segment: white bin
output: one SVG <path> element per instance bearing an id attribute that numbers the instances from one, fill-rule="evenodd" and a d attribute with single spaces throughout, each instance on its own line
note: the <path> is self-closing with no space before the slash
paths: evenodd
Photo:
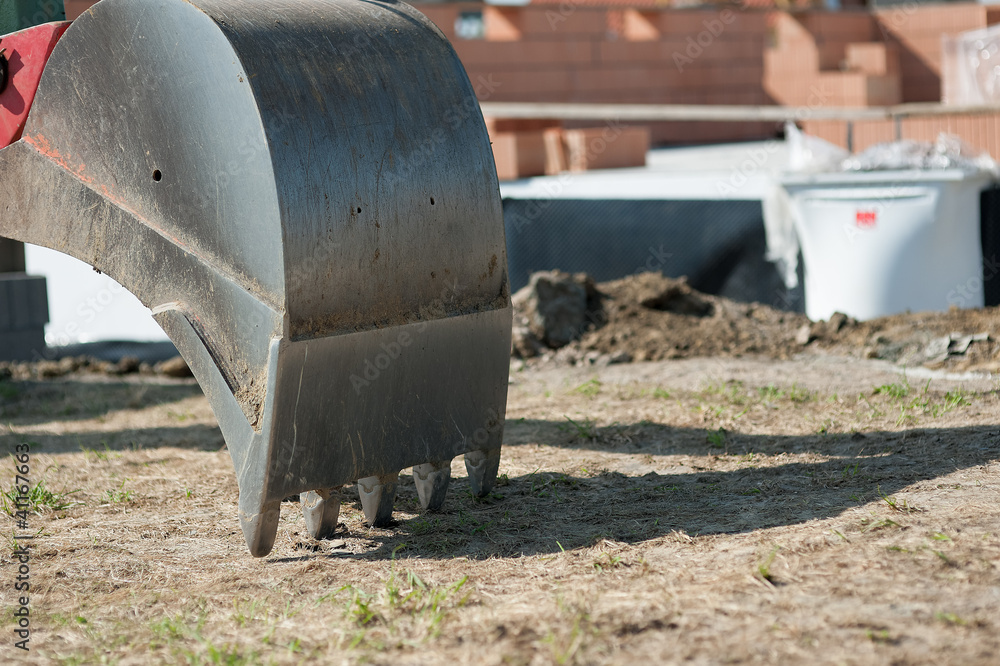
<path id="1" fill-rule="evenodd" d="M 783 181 L 804 260 L 806 314 L 813 320 L 827 319 L 838 311 L 861 320 L 908 311 L 946 310 L 953 305 L 960 307 L 982 307 L 983 297 L 979 194 L 990 179 L 989 174 L 953 169 L 832 173 L 784 177 Z"/>

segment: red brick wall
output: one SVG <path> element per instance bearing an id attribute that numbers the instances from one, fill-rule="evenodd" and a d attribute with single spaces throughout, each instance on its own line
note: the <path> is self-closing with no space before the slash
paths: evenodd
<path id="1" fill-rule="evenodd" d="M 987 10 L 985 6 L 971 3 L 951 4 L 944 5 L 904 6 L 874 12 L 880 38 L 897 47 L 900 55 L 902 93 L 905 102 L 939 101 L 941 92 L 940 72 L 941 58 L 941 34 L 954 35 L 965 31 L 987 27 Z"/>
<path id="2" fill-rule="evenodd" d="M 495 7 L 473 2 L 417 5 L 451 40 L 482 100 L 623 103 L 853 105 L 857 106 L 940 100 L 941 33 L 954 34 L 1000 21 L 1000 11 L 969 2 L 940 5 L 901 5 L 872 12 L 861 9 L 833 13 L 814 10 L 788 12 L 720 7 L 680 10 L 585 5 L 569 2 L 521 7 Z M 771 136 L 777 128 L 773 123 L 660 123 L 652 127 L 654 143 L 723 141 Z M 970 118 L 949 117 L 937 120 L 910 120 L 903 122 L 904 137 L 933 139 L 940 130 L 956 132 L 969 142 L 1000 157 L 1000 129 L 992 115 Z M 455 22 L 462 11 L 483 11 L 487 40 L 462 40 L 455 35 Z M 895 137 L 891 122 L 855 123 L 854 140 L 857 149 Z M 843 144 L 846 139 L 846 123 L 805 121 L 804 129 Z M 73 19 L 94 2 L 90 0 L 66 0 L 67 15 Z M 877 72 L 880 62 L 888 63 L 886 73 Z"/>
<path id="3" fill-rule="evenodd" d="M 987 10 L 978 4 L 903 6 L 872 12 L 860 10 L 833 13 L 815 10 L 790 12 L 729 9 L 656 10 L 574 5 L 570 3 L 499 9 L 472 3 L 419 6 L 449 36 L 474 82 L 480 77 L 496 85 L 480 86 L 481 98 L 493 101 L 528 101 L 691 104 L 781 104 L 803 106 L 867 106 L 940 100 L 940 36 L 986 26 Z M 654 143 L 716 141 L 769 136 L 776 130 L 774 124 L 666 123 L 653 126 Z M 487 41 L 457 39 L 454 33 L 455 21 L 461 11 L 484 11 Z"/>
<path id="4" fill-rule="evenodd" d="M 418 6 L 451 39 L 474 84 L 487 80 L 491 85 L 479 85 L 480 100 L 668 104 L 774 104 L 763 88 L 765 43 L 767 38 L 767 13 L 731 7 L 675 11 L 580 6 L 569 3 L 504 9 L 501 17 L 497 8 L 472 3 Z M 660 123 L 653 126 L 653 143 L 734 140 L 772 136 L 778 127 L 772 123 L 690 123 Z M 460 12 L 483 11 L 487 40 L 466 40 L 455 37 L 454 26 Z M 496 33 L 503 41 L 489 39 Z M 494 32 L 494 22 L 503 27 Z"/>
<path id="5" fill-rule="evenodd" d="M 837 12 L 809 11 L 788 12 L 729 9 L 658 10 L 587 6 L 570 3 L 501 8 L 474 3 L 418 4 L 419 8 L 451 39 L 471 78 L 481 75 L 501 83 L 489 97 L 495 101 L 561 101 L 720 104 L 755 104 L 782 103 L 786 90 L 807 88 L 818 81 L 816 70 L 839 71 L 849 43 L 882 42 L 896 49 L 899 64 L 901 102 L 934 101 L 940 98 L 940 36 L 987 26 L 987 13 L 1000 22 L 1000 11 L 972 3 L 915 6 L 905 5 L 870 12 L 862 10 Z M 483 11 L 487 29 L 487 40 L 463 40 L 455 37 L 455 21 L 461 11 Z M 65 0 L 67 16 L 74 19 L 95 0 Z M 785 75 L 792 70 L 814 77 L 805 87 L 801 78 Z M 779 74 L 766 81 L 766 65 L 774 65 Z M 682 59 L 697 53 L 690 63 Z"/>
<path id="6" fill-rule="evenodd" d="M 96 4 L 96 0 L 64 0 L 64 2 L 67 18 L 73 20 L 79 17 L 87 9 L 94 4 Z"/>
<path id="7" fill-rule="evenodd" d="M 973 115 L 949 115 L 930 118 L 910 118 L 902 120 L 900 129 L 901 138 L 933 142 L 941 132 L 959 136 L 972 147 L 989 153 L 995 158 L 1000 158 L 1000 113 Z M 861 151 L 877 143 L 895 140 L 895 124 L 890 121 L 865 121 L 853 123 L 853 147 L 855 151 Z M 804 131 L 827 140 L 843 147 L 847 146 L 847 123 L 839 121 L 809 121 L 802 124 Z"/>

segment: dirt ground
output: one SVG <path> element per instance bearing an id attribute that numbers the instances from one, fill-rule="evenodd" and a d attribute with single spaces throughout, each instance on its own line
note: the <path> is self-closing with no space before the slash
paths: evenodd
<path id="1" fill-rule="evenodd" d="M 30 442 L 33 478 L 55 495 L 39 501 L 31 566 L 31 653 L 13 649 L 11 537 L 2 554 L 3 659 L 29 663 L 486 663 L 928 663 L 995 664 L 1000 656 L 1000 399 L 992 379 L 930 371 L 905 375 L 885 361 L 809 356 L 796 359 L 692 359 L 595 367 L 526 368 L 512 372 L 501 486 L 483 502 L 469 496 L 461 464 L 442 514 L 420 514 L 412 484 L 404 477 L 393 529 L 365 528 L 355 493 L 346 491 L 340 531 L 333 540 L 314 542 L 307 536 L 297 505 L 285 504 L 276 549 L 262 561 L 248 556 L 237 521 L 235 476 L 207 401 L 191 381 L 82 375 L 1 384 L 5 451 Z"/>
<path id="2" fill-rule="evenodd" d="M 0 658 L 4 663 L 381 664 L 606 664 L 647 663 L 1000 664 L 1000 382 L 980 369 L 989 361 L 996 314 L 981 311 L 878 322 L 842 325 L 843 339 L 794 342 L 804 321 L 790 314 L 786 351 L 725 353 L 603 366 L 513 359 L 500 483 L 485 501 L 472 498 L 460 460 L 442 513 L 422 513 L 409 475 L 402 476 L 393 528 L 365 527 L 355 489 L 345 489 L 339 532 L 330 541 L 309 539 L 296 503 L 284 503 L 276 547 L 266 559 L 250 558 L 238 526 L 235 475 L 211 409 L 194 381 L 139 373 L 119 376 L 77 370 L 54 378 L 36 378 L 23 367 L 0 383 L 0 451 L 29 444 L 36 513 L 29 514 L 31 652 L 15 649 L 15 522 L 6 515 L 0 561 Z M 857 339 L 887 346 L 950 332 L 984 333 L 977 373 L 963 359 L 904 366 L 855 349 L 848 356 L 836 345 Z M 11 489 L 16 461 L 8 455 L 0 471 L 0 489 Z"/>

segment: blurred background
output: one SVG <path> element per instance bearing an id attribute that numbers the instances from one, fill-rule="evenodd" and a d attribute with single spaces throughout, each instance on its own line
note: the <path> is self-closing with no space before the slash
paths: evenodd
<path id="1" fill-rule="evenodd" d="M 512 289 L 527 285 L 532 272 L 551 269 L 585 272 L 601 281 L 652 270 L 673 277 L 685 276 L 696 290 L 807 313 L 802 254 L 788 262 L 789 249 L 776 247 L 775 231 L 765 223 L 765 212 L 781 181 L 803 153 L 787 142 L 787 120 L 806 136 L 855 154 L 885 142 L 936 142 L 943 132 L 962 140 L 966 154 L 1000 156 L 1000 6 L 973 2 L 902 2 L 750 0 L 744 3 L 677 0 L 515 0 L 511 2 L 414 2 L 453 43 L 481 103 L 493 145 L 504 206 Z M 50 348 L 112 340 L 153 341 L 166 339 L 145 308 L 116 283 L 74 259 L 29 245 L 22 271 L 46 278 L 47 310 L 44 339 L 50 349 L 30 352 L 59 355 Z M 970 211 L 987 261 L 995 250 L 995 187 L 990 177 L 975 185 L 981 197 Z M 71 21 L 95 4 L 89 0 L 31 0 L 54 19 L 62 9 Z M 982 296 L 967 305 L 990 305 L 1000 299 L 986 279 L 980 284 Z"/>

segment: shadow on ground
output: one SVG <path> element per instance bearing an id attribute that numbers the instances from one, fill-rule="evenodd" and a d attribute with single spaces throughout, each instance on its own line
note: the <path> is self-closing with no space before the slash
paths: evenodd
<path id="1" fill-rule="evenodd" d="M 80 421 L 97 418 L 117 410 L 142 409 L 157 405 L 172 403 L 203 394 L 200 388 L 193 380 L 164 381 L 156 383 L 145 381 L 139 382 L 96 380 L 92 381 L 0 381 L 0 422 L 17 426 L 33 425 L 39 423 Z"/>
<path id="2" fill-rule="evenodd" d="M 0 423 L 15 427 L 51 423 L 63 424 L 70 430 L 74 422 L 93 420 L 100 421 L 112 412 L 139 410 L 176 403 L 203 394 L 194 380 L 161 383 L 116 381 L 42 381 L 0 382 Z M 13 451 L 15 443 L 28 442 L 38 444 L 38 450 L 54 454 L 87 451 L 120 451 L 169 446 L 194 450 L 217 451 L 226 446 L 219 428 L 190 422 L 192 415 L 179 407 L 174 411 L 167 410 L 167 417 L 178 425 L 169 427 L 107 430 L 61 434 L 33 433 L 26 435 L 14 435 L 7 432 L 0 433 L 0 452 Z"/>
<path id="3" fill-rule="evenodd" d="M 680 531 L 692 536 L 742 533 L 833 517 L 851 508 L 874 501 L 894 501 L 903 509 L 903 500 L 892 497 L 913 484 L 1000 460 L 1000 428 L 993 426 L 793 437 L 729 434 L 724 443 L 712 443 L 713 431 L 644 423 L 600 429 L 595 437 L 562 444 L 580 450 L 571 473 L 536 472 L 502 480 L 492 495 L 480 501 L 472 497 L 464 478 L 455 479 L 443 512 L 403 520 L 386 536 L 373 539 L 375 548 L 364 557 L 483 558 L 544 554 L 594 545 L 605 539 L 632 544 Z M 557 445 L 545 434 L 564 433 L 561 423 L 541 421 L 507 423 L 509 440 Z M 415 489 L 408 475 L 402 477 L 396 507 L 419 514 Z M 614 469 L 595 468 L 588 459 L 588 452 L 609 451 L 629 454 L 615 460 Z M 806 453 L 816 455 L 788 456 L 790 462 L 774 464 L 773 455 Z M 344 500 L 360 508 L 354 488 L 346 489 Z M 688 456 L 706 465 L 721 463 L 728 471 L 717 471 L 696 465 Z M 766 466 L 756 466 L 754 457 L 772 456 Z M 928 507 L 908 506 L 904 510 L 922 511 Z M 672 460 L 662 456 L 680 456 L 687 460 Z M 819 455 L 823 461 L 803 462 Z M 298 510 L 287 504 L 283 510 Z"/>
<path id="4" fill-rule="evenodd" d="M 87 452 L 116 452 L 171 447 L 191 450 L 215 452 L 225 448 L 225 442 L 218 427 L 193 424 L 188 426 L 167 427 L 61 434 L 48 434 L 34 433 L 27 435 L 0 434 L 0 454 L 12 453 L 17 443 L 29 443 L 34 453 L 61 454 Z"/>
<path id="5" fill-rule="evenodd" d="M 913 484 L 1000 460 L 1000 426 L 910 429 L 905 431 L 795 436 L 726 433 L 720 439 L 718 431 L 642 422 L 599 428 L 565 421 L 517 420 L 506 423 L 505 450 L 514 459 L 522 446 L 552 446 L 566 453 L 556 465 L 560 471 L 540 469 L 520 476 L 502 476 L 495 491 L 485 499 L 472 498 L 465 478 L 455 478 L 442 513 L 421 513 L 410 475 L 402 475 L 396 507 L 417 517 L 401 519 L 393 528 L 352 534 L 369 540 L 371 549 L 361 556 L 338 552 L 327 543 L 303 557 L 354 557 L 380 559 L 395 557 L 451 558 L 461 556 L 479 559 L 552 553 L 609 540 L 636 543 L 681 531 L 689 535 L 734 534 L 834 517 L 851 508 L 895 495 Z M 3 397 L 4 420 L 13 424 L 92 418 L 110 410 L 174 402 L 200 393 L 195 384 L 154 385 L 102 384 L 100 392 L 86 383 L 56 382 L 0 384 L 20 389 L 18 395 Z M 46 454 L 162 447 L 217 451 L 225 445 L 218 428 L 197 424 L 184 425 L 182 413 L 173 427 L 30 436 Z M 0 450 L 10 450 L 23 436 L 1 435 Z M 343 490 L 345 504 L 359 508 L 355 487 Z M 297 511 L 299 507 L 286 502 L 283 511 Z M 76 404 L 77 413 L 58 413 Z"/>

